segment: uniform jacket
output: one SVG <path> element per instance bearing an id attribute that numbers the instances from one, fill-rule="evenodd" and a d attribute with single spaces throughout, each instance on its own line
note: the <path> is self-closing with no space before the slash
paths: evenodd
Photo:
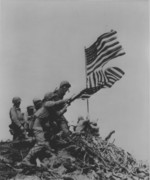
<path id="1" fill-rule="evenodd" d="M 35 115 L 35 121 L 33 127 L 34 128 L 36 129 L 36 127 L 42 127 L 49 123 L 51 120 L 51 122 L 53 121 L 57 121 L 58 117 L 61 115 L 60 106 L 64 105 L 65 103 L 65 101 L 64 100 L 61 100 L 57 101 L 49 101 L 45 102 L 41 108 L 37 111 L 36 112 L 34 115 Z"/>
<path id="2" fill-rule="evenodd" d="M 24 122 L 23 116 L 21 112 L 21 109 L 20 108 L 16 108 L 14 105 L 10 110 L 10 116 L 12 123 L 16 125 L 17 127 L 21 127 L 21 126 Z"/>

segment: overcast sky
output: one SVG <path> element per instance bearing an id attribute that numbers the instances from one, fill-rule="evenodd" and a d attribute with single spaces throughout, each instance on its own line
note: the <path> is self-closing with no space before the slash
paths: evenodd
<path id="1" fill-rule="evenodd" d="M 117 132 L 112 136 L 111 141 L 115 140 L 115 144 L 130 152 L 138 159 L 148 160 L 148 143 L 149 139 L 148 132 L 149 125 L 148 121 L 149 117 L 149 111 L 148 72 L 149 68 L 148 59 L 148 54 L 149 46 L 148 41 L 149 37 L 148 24 L 148 0 L 129 0 L 81 1 L 72 1 L 24 0 L 1 0 L 1 6 L 0 33 L 1 41 L 0 78 L 0 135 L 0 139 L 6 139 L 11 138 L 8 127 L 10 123 L 9 115 L 9 111 L 12 105 L 12 98 L 19 95 L 22 99 L 21 109 L 24 112 L 27 106 L 32 104 L 32 98 L 37 97 L 43 98 L 46 92 L 54 90 L 62 80 L 68 80 L 72 85 L 70 93 L 65 97 L 68 97 L 82 90 L 85 86 L 85 59 L 84 48 L 90 46 L 100 35 L 112 29 L 118 31 L 117 36 L 125 51 L 126 55 L 119 57 L 108 64 L 108 66 L 117 66 L 126 72 L 122 79 L 115 84 L 112 88 L 101 90 L 90 98 L 90 115 L 92 120 L 97 119 L 100 127 L 100 132 L 103 139 L 112 129 Z M 68 109 L 66 116 L 70 124 L 76 123 L 79 115 L 86 115 L 86 101 L 76 100 Z"/>

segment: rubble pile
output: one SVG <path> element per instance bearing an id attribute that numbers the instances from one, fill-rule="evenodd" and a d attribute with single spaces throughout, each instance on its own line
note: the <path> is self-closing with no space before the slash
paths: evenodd
<path id="1" fill-rule="evenodd" d="M 62 142 L 56 151 L 50 153 L 50 157 L 36 158 L 36 166 L 17 166 L 17 163 L 21 161 L 28 152 L 33 145 L 33 141 L 28 140 L 21 142 L 0 142 L 0 180 L 4 180 L 8 179 L 15 180 L 77 180 L 117 180 L 121 179 L 126 180 L 140 180 L 138 179 L 149 180 L 149 166 L 146 164 L 142 164 L 137 161 L 130 153 L 116 146 L 114 142 L 110 142 L 110 139 L 114 131 L 110 132 L 110 134 L 104 139 L 99 135 L 98 128 L 93 129 L 93 128 L 90 129 L 90 124 L 86 122 L 89 126 L 85 125 L 79 130 L 78 128 L 67 137 L 58 140 Z"/>

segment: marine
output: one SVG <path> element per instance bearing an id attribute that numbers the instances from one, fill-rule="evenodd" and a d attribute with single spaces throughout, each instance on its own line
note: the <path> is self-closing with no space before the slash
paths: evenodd
<path id="1" fill-rule="evenodd" d="M 53 92 L 55 96 L 54 99 L 55 101 L 62 100 L 66 94 L 68 91 L 69 93 L 69 90 L 71 86 L 71 84 L 67 81 L 62 81 L 60 84 L 58 89 L 57 89 Z M 61 134 L 65 137 L 67 137 L 70 133 L 69 129 L 68 122 L 64 115 L 61 116 L 60 115 L 58 121 L 57 119 L 57 124 L 60 132 L 61 130 L 63 134 Z M 62 105 L 61 104 L 58 108 L 59 109 L 57 110 L 62 109 Z M 69 105 L 69 100 L 68 103 Z"/>
<path id="2" fill-rule="evenodd" d="M 67 103 L 68 99 L 64 100 L 60 100 L 56 101 L 53 100 L 55 96 L 53 93 L 50 93 L 45 95 L 42 107 L 36 111 L 35 115 L 34 113 L 35 119 L 33 127 L 33 131 L 36 143 L 35 141 L 35 143 L 34 147 L 30 150 L 28 154 L 23 160 L 22 164 L 31 165 L 35 164 L 35 161 L 38 156 L 39 159 L 39 154 L 40 154 L 42 158 L 43 153 L 45 155 L 48 151 L 51 155 L 52 150 L 53 151 L 51 147 L 50 146 L 49 142 L 51 135 L 53 135 L 54 132 L 49 131 L 53 129 L 51 125 L 53 121 L 54 121 L 66 111 L 65 108 L 60 109 L 57 107 L 62 106 L 63 106 Z M 50 137 L 46 136 L 48 131 L 49 136 Z"/>
<path id="3" fill-rule="evenodd" d="M 34 114 L 35 110 L 34 112 L 34 106 L 32 105 L 28 106 L 27 105 L 27 110 L 25 114 L 24 115 L 25 124 L 25 128 L 28 133 L 28 136 L 33 136 L 33 124 L 35 119 L 34 118 Z"/>
<path id="4" fill-rule="evenodd" d="M 17 140 L 25 138 L 27 138 L 27 134 L 24 127 L 25 123 L 22 112 L 21 111 L 20 106 L 21 102 L 21 98 L 19 97 L 14 97 L 12 100 L 13 106 L 10 110 L 9 115 L 10 115 L 11 123 L 9 126 L 10 130 L 10 132 L 13 136 L 13 140 Z"/>

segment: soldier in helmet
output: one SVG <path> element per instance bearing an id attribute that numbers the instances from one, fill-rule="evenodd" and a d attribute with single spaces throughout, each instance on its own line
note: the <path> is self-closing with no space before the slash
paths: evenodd
<path id="1" fill-rule="evenodd" d="M 54 91 L 54 92 L 57 96 L 58 99 L 63 99 L 63 98 L 67 92 L 68 91 L 69 93 L 69 87 L 70 89 L 71 85 L 68 81 L 62 81 L 60 84 L 59 88 Z"/>
<path id="2" fill-rule="evenodd" d="M 39 158 L 39 155 L 43 156 L 47 152 L 51 153 L 52 151 L 52 150 L 49 143 L 49 139 L 47 139 L 54 133 L 50 131 L 51 125 L 51 121 L 54 121 L 56 118 L 57 117 L 64 113 L 65 109 L 57 110 L 60 105 L 64 105 L 68 100 L 69 99 L 63 100 L 53 101 L 55 94 L 53 93 L 47 93 L 44 98 L 43 104 L 41 108 L 36 111 L 34 115 L 35 117 L 35 119 L 33 127 L 33 131 L 36 142 L 33 148 L 30 150 L 28 154 L 24 159 L 22 163 L 30 166 L 34 162 L 37 157 Z M 47 135 L 47 130 L 49 133 L 49 137 Z"/>
<path id="3" fill-rule="evenodd" d="M 11 134 L 13 135 L 13 140 L 17 140 L 20 139 L 25 138 L 27 137 L 26 132 L 24 126 L 25 121 L 24 120 L 20 107 L 21 102 L 21 98 L 19 97 L 14 97 L 12 100 L 13 106 L 10 110 L 10 111 L 9 115 L 10 113 L 11 124 L 9 125 Z"/>
<path id="4" fill-rule="evenodd" d="M 59 88 L 54 91 L 55 96 L 54 100 L 56 101 L 58 100 L 62 100 L 66 93 L 69 92 L 69 87 L 70 89 L 71 85 L 68 81 L 62 81 L 60 84 Z M 68 122 L 64 116 L 62 116 L 64 115 L 60 116 L 58 120 L 57 119 L 59 129 L 61 130 L 59 131 L 62 131 L 64 136 L 67 136 L 68 135 L 70 131 L 69 130 Z M 57 107 L 61 109 L 63 107 L 61 106 Z"/>
<path id="5" fill-rule="evenodd" d="M 91 122 L 90 122 L 88 118 L 84 119 L 81 115 L 78 119 L 77 126 L 75 128 L 75 132 L 78 133 L 87 133 L 88 134 L 89 133 L 93 135 L 98 136 L 99 134 L 99 129 L 97 125 L 97 123 Z"/>
<path id="6" fill-rule="evenodd" d="M 25 114 L 24 113 L 24 117 L 26 124 L 26 131 L 27 131 L 29 136 L 33 136 L 33 126 L 35 118 L 34 115 L 36 111 L 42 107 L 42 100 L 38 98 L 34 98 L 33 101 L 33 105 L 27 106 L 27 110 Z"/>
<path id="7" fill-rule="evenodd" d="M 29 136 L 32 136 L 33 134 L 32 129 L 34 121 L 34 106 L 32 105 L 28 106 L 27 105 L 27 110 L 25 114 L 24 113 L 24 118 L 26 125 L 25 123 L 25 128 L 28 133 Z"/>
<path id="8" fill-rule="evenodd" d="M 42 100 L 38 98 L 34 98 L 33 101 L 34 106 L 35 110 L 36 111 L 42 107 Z"/>

